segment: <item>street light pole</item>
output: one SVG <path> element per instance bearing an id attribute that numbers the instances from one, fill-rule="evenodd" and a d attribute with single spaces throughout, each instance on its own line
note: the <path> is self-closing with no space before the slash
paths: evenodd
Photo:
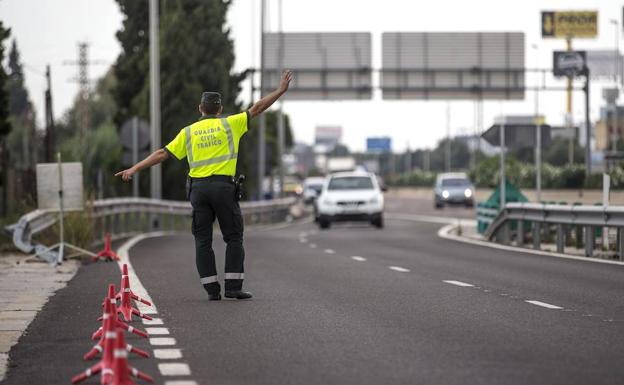
<path id="1" fill-rule="evenodd" d="M 266 156 L 265 151 L 265 142 L 266 120 L 265 115 L 263 112 L 259 117 L 258 148 L 258 182 L 257 191 L 259 200 L 264 200 L 264 195 L 263 183 L 264 181 Z M 260 33 L 261 39 L 260 50 L 261 54 L 260 67 L 260 98 L 262 98 L 265 85 L 264 67 L 265 55 L 264 33 L 265 29 L 265 0 L 261 0 L 261 14 Z"/>
<path id="2" fill-rule="evenodd" d="M 614 83 L 616 91 L 616 96 L 619 91 L 618 83 L 619 67 L 619 24 L 617 19 L 611 19 L 610 22 L 614 27 L 615 33 L 614 65 Z M 611 149 L 614 154 L 617 150 L 617 141 L 619 134 L 619 122 L 617 102 L 617 95 L 613 105 L 613 116 L 612 135 L 611 140 L 612 142 Z"/>
<path id="3" fill-rule="evenodd" d="M 151 151 L 153 152 L 161 148 L 160 105 L 160 80 L 159 57 L 159 0 L 149 0 L 149 22 L 150 44 L 149 48 L 150 66 L 150 108 L 151 142 Z M 159 164 L 151 167 L 150 171 L 151 197 L 155 199 L 162 199 L 161 168 Z"/>
<path id="4" fill-rule="evenodd" d="M 537 202 L 541 202 L 541 166 L 542 162 L 541 158 L 542 154 L 541 133 L 541 121 L 539 118 L 539 85 L 535 90 L 535 114 L 536 134 L 535 162 L 536 176 L 536 198 Z M 539 66 L 539 53 L 537 44 L 532 44 L 532 48 L 536 51 L 536 71 Z M 535 76 L 539 77 L 539 71 L 537 71 Z"/>

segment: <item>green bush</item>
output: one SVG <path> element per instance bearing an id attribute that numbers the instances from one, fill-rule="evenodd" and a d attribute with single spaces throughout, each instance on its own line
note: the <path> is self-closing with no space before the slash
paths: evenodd
<path id="1" fill-rule="evenodd" d="M 424 187 L 428 187 L 433 186 L 435 182 L 436 174 L 434 173 L 417 170 L 412 172 L 400 175 L 389 181 L 391 185 L 398 186 L 407 186 Z"/>

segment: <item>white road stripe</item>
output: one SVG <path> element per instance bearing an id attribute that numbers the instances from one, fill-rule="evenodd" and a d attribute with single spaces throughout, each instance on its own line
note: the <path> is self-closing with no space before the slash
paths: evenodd
<path id="1" fill-rule="evenodd" d="M 308 245 L 310 246 L 308 247 L 312 248 L 316 248 L 318 246 L 316 244 L 312 243 Z"/>
<path id="2" fill-rule="evenodd" d="M 307 243 L 308 241 L 308 240 L 304 238 L 300 238 L 302 239 L 299 239 L 300 243 Z"/>
<path id="3" fill-rule="evenodd" d="M 152 320 L 148 320 L 143 318 L 141 319 L 144 325 L 162 325 L 163 323 L 162 319 L 160 318 L 153 318 Z"/>
<path id="4" fill-rule="evenodd" d="M 328 254 L 335 254 L 335 250 L 331 249 L 325 249 L 324 252 Z"/>
<path id="5" fill-rule="evenodd" d="M 151 335 L 168 335 L 170 334 L 168 328 L 162 327 L 150 327 L 145 329 L 148 334 Z"/>
<path id="6" fill-rule="evenodd" d="M 167 381 L 166 380 L 165 385 L 198 385 L 197 382 L 193 381 Z"/>
<path id="7" fill-rule="evenodd" d="M 467 283 L 459 281 L 453 280 L 444 280 L 443 282 L 454 285 L 462 287 L 474 287 L 474 285 Z"/>
<path id="8" fill-rule="evenodd" d="M 157 337 L 153 338 L 150 338 L 149 341 L 151 345 L 158 346 L 165 346 L 176 345 L 176 341 L 174 338 L 168 337 Z"/>
<path id="9" fill-rule="evenodd" d="M 182 354 L 180 349 L 154 349 L 154 357 L 158 359 L 178 359 L 182 358 Z"/>
<path id="10" fill-rule="evenodd" d="M 563 308 L 558 306 L 535 300 L 526 300 L 525 302 L 542 307 L 550 309 L 563 309 Z"/>
<path id="11" fill-rule="evenodd" d="M 366 258 L 359 256 L 353 256 L 350 258 L 356 261 L 360 261 L 361 262 L 366 261 Z"/>
<path id="12" fill-rule="evenodd" d="M 408 269 L 397 266 L 391 266 L 387 267 L 391 270 L 392 270 L 400 272 L 410 272 L 410 270 Z"/>
<path id="13" fill-rule="evenodd" d="M 160 372 L 163 376 L 182 376 L 191 374 L 190 367 L 185 363 L 159 363 L 158 368 Z"/>

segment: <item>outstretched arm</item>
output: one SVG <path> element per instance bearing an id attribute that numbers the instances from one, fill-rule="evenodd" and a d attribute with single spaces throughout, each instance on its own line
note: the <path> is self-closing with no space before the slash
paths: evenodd
<path id="1" fill-rule="evenodd" d="M 267 109 L 276 101 L 288 90 L 289 84 L 293 77 L 292 71 L 286 69 L 282 74 L 279 87 L 275 90 L 269 94 L 257 101 L 248 111 L 251 118 L 253 118 L 259 115 Z"/>
<path id="2" fill-rule="evenodd" d="M 159 149 L 152 153 L 148 157 L 136 164 L 130 168 L 119 172 L 114 175 L 117 176 L 121 176 L 123 181 L 128 181 L 132 179 L 132 175 L 142 170 L 153 166 L 162 162 L 168 158 L 169 156 L 168 152 L 163 149 Z"/>

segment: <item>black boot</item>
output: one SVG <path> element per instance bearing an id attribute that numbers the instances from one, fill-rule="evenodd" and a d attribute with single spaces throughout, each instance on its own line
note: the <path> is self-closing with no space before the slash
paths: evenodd
<path id="1" fill-rule="evenodd" d="M 224 295 L 226 298 L 245 299 L 249 299 L 253 297 L 252 293 L 248 292 L 249 291 L 237 290 L 229 290 L 231 291 L 226 290 Z"/>
<path id="2" fill-rule="evenodd" d="M 204 288 L 208 294 L 208 299 L 211 301 L 216 301 L 221 300 L 221 296 L 220 291 L 221 290 L 220 286 L 218 282 L 212 282 L 214 283 L 204 284 Z"/>

